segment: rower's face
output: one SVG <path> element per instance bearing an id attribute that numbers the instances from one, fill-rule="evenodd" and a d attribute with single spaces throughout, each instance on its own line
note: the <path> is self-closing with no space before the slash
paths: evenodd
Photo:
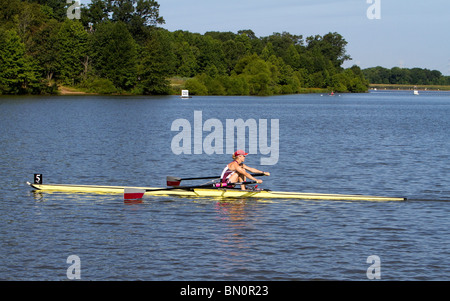
<path id="1" fill-rule="evenodd" d="M 240 157 L 240 161 L 243 162 L 245 161 L 245 156 L 243 155 L 238 156 Z"/>

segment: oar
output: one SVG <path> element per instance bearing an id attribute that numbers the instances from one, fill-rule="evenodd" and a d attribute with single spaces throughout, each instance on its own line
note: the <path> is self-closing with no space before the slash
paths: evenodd
<path id="1" fill-rule="evenodd" d="M 220 184 L 202 184 L 204 185 L 192 186 L 184 186 L 165 188 L 149 189 L 129 188 L 125 188 L 124 191 L 124 199 L 127 200 L 141 199 L 144 196 L 145 192 L 165 191 L 176 190 L 190 190 L 198 188 L 221 188 Z M 248 181 L 250 182 L 233 183 L 233 185 L 241 185 L 256 184 L 256 182 L 254 181 Z"/>
<path id="2" fill-rule="evenodd" d="M 212 179 L 210 180 L 220 179 L 220 177 L 214 176 L 207 177 L 189 178 L 181 178 L 177 177 L 167 176 L 167 186 L 179 186 L 181 182 L 181 181 L 196 180 L 201 180 Z M 263 176 L 266 174 L 262 173 L 254 173 L 256 174 L 250 174 L 254 177 L 259 176 Z"/>
<path id="3" fill-rule="evenodd" d="M 181 181 L 194 180 L 198 180 L 215 179 L 219 179 L 221 178 L 216 176 L 214 177 L 207 177 L 189 178 L 181 178 L 177 177 L 167 176 L 167 186 L 179 186 Z"/>

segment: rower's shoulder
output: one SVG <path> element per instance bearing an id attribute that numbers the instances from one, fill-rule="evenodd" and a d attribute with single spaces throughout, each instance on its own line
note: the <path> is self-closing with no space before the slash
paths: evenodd
<path id="1" fill-rule="evenodd" d="M 228 167 L 232 167 L 233 166 L 238 167 L 236 166 L 244 167 L 245 165 L 243 163 L 239 164 L 238 162 L 234 161 L 232 163 L 231 161 L 228 165 Z"/>
<path id="2" fill-rule="evenodd" d="M 246 169 L 247 167 L 244 163 L 241 163 L 237 165 L 240 166 L 242 168 Z"/>

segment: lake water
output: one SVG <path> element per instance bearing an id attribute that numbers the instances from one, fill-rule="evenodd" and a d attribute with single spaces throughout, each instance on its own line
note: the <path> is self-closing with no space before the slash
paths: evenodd
<path id="1" fill-rule="evenodd" d="M 67 280 L 72 261 L 66 262 L 69 256 L 78 255 L 82 280 L 357 280 L 367 280 L 373 266 L 381 271 L 381 280 L 449 280 L 450 232 L 450 93 L 428 91 L 414 97 L 410 91 L 381 91 L 364 94 L 320 95 L 296 95 L 265 97 L 196 97 L 185 100 L 175 96 L 159 97 L 72 96 L 60 97 L 0 97 L 0 160 L 2 191 L 0 198 L 0 280 Z M 179 132 L 170 129 L 176 119 L 186 119 L 194 127 L 194 112 L 202 112 L 202 123 L 212 118 L 226 126 L 226 120 L 269 120 L 279 120 L 278 160 L 275 165 L 260 166 L 261 158 L 268 157 L 260 151 L 247 157 L 246 164 L 271 173 L 271 177 L 264 177 L 262 187 L 274 190 L 366 194 L 408 197 L 406 202 L 278 200 L 228 200 L 167 197 L 148 197 L 140 203 L 125 204 L 121 195 L 35 193 L 25 183 L 33 180 L 33 173 L 43 173 L 44 183 L 163 186 L 167 176 L 195 177 L 217 175 L 231 159 L 223 143 L 223 154 L 174 154 L 171 143 Z M 378 256 L 378 263 L 367 259 L 372 255 Z"/>

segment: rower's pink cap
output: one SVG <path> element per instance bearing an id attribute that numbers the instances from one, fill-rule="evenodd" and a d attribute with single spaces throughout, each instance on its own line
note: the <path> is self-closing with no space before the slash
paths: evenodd
<path id="1" fill-rule="evenodd" d="M 249 154 L 247 153 L 242 150 L 239 150 L 235 152 L 234 155 L 235 157 L 241 155 L 246 156 Z"/>

